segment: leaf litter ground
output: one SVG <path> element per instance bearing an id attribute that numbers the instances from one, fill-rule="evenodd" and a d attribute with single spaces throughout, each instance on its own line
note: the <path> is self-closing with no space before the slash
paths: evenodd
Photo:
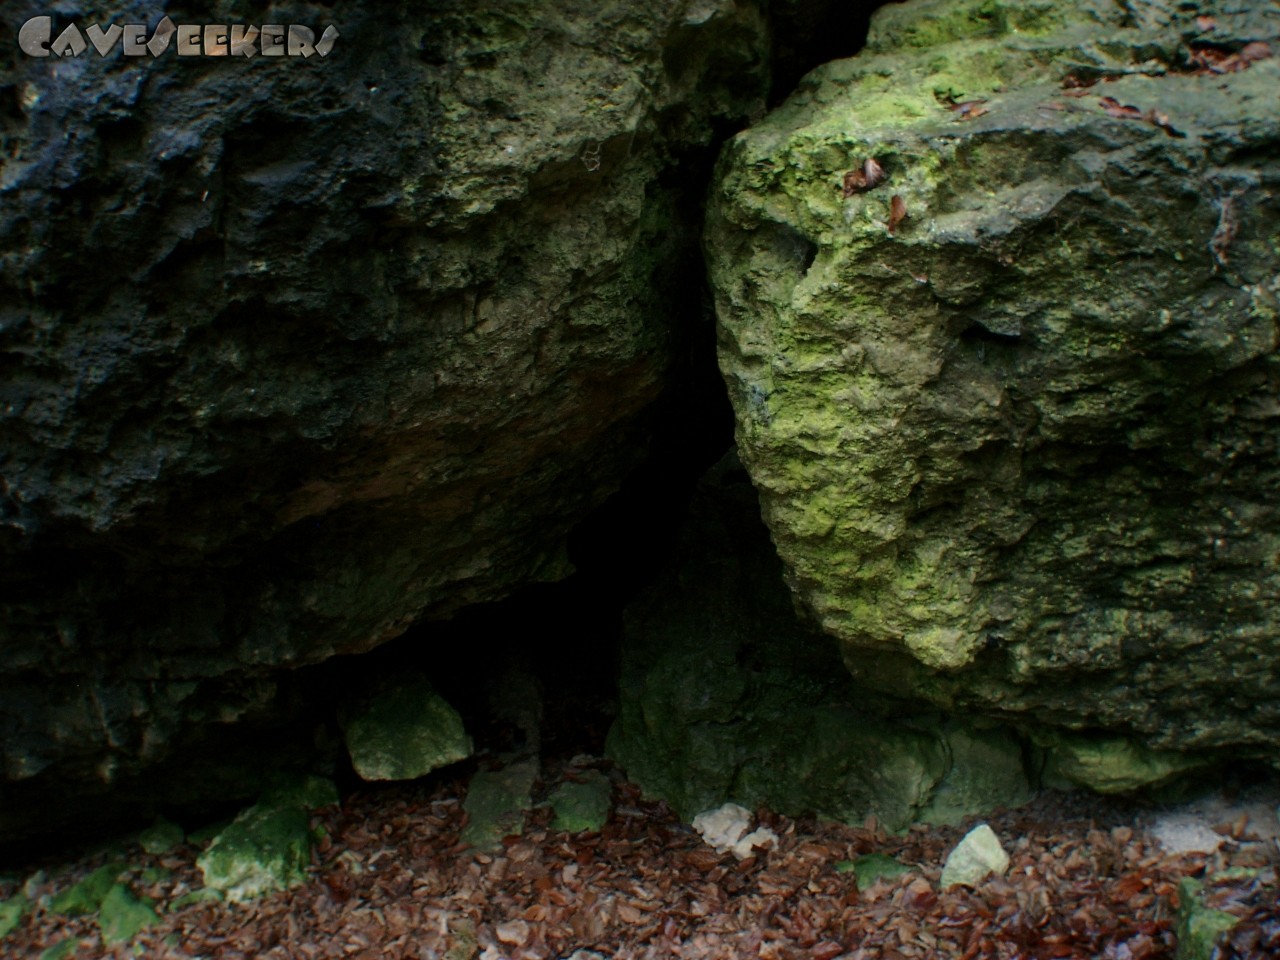
<path id="1" fill-rule="evenodd" d="M 549 808 L 531 810 L 522 836 L 507 837 L 495 853 L 481 853 L 460 844 L 466 776 L 367 789 L 315 814 L 312 823 L 323 831 L 306 884 L 241 905 L 179 899 L 201 887 L 196 846 L 187 843 L 159 856 L 128 848 L 132 894 L 154 901 L 161 919 L 126 943 L 104 946 L 95 918 L 54 913 L 53 898 L 121 853 L 117 848 L 0 884 L 3 898 L 25 889 L 34 905 L 0 946 L 3 957 L 310 958 L 485 960 L 569 957 L 579 950 L 617 958 L 762 958 L 766 960 L 898 960 L 902 958 L 1108 958 L 1138 960 L 1175 957 L 1177 881 L 1243 867 L 1253 869 L 1207 887 L 1210 904 L 1242 918 L 1220 953 L 1223 958 L 1280 957 L 1274 841 L 1252 842 L 1247 822 L 1223 824 L 1224 842 L 1218 852 L 1167 855 L 1144 827 L 1140 810 L 1092 797 L 1046 794 L 1028 806 L 987 818 L 1012 858 L 1009 872 L 971 888 L 937 889 L 943 862 L 967 827 L 916 827 L 897 837 L 870 823 L 857 827 L 759 812 L 760 821 L 780 835 L 778 846 L 742 861 L 716 853 L 663 803 L 648 801 L 612 770 L 614 793 L 611 818 L 600 832 L 572 834 L 551 830 Z M 871 853 L 891 856 L 915 871 L 859 890 L 848 862 Z M 546 771 L 550 789 L 576 768 Z"/>

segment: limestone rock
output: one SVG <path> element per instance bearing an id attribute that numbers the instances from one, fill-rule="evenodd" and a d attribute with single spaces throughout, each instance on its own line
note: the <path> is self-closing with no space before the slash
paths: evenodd
<path id="1" fill-rule="evenodd" d="M 1280 414 L 1280 247 L 1274 238 L 1280 198 L 1280 59 L 1263 55 L 1231 73 L 1202 70 L 1206 39 L 1191 10 L 1160 3 L 921 0 L 878 10 L 865 53 L 815 70 L 786 104 L 727 144 L 712 193 L 705 248 L 717 298 L 722 367 L 736 412 L 738 444 L 793 591 L 814 623 L 839 639 L 854 677 L 885 694 L 926 697 L 942 708 L 1132 741 L 1129 786 L 1223 754 L 1275 759 L 1280 735 L 1280 568 L 1280 456 L 1275 425 Z M 1222 11 L 1211 41 L 1224 52 L 1277 40 L 1280 22 L 1274 6 Z M 875 159 L 884 177 L 868 187 L 866 160 Z"/>
<path id="2" fill-rule="evenodd" d="M 318 778 L 310 778 L 303 783 L 269 790 L 259 802 L 241 812 L 232 822 L 218 833 L 197 860 L 206 887 L 219 893 L 229 902 L 240 902 L 305 882 L 312 841 L 308 810 L 337 800 L 333 785 Z"/>
<path id="3" fill-rule="evenodd" d="M 318 31 L 331 21 L 342 34 L 327 59 L 181 62 L 175 57 L 7 58 L 0 84 L 7 98 L 0 212 L 0 450 L 0 595 L 4 596 L 0 653 L 0 840 L 98 815 L 250 790 L 230 763 L 190 775 L 194 757 L 210 756 L 209 732 L 242 722 L 264 741 L 295 701 L 281 670 L 371 649 L 422 616 L 434 617 L 567 572 L 565 533 L 615 489 L 645 451 L 653 405 L 697 328 L 699 182 L 689 182 L 718 127 L 760 108 L 769 77 L 765 22 L 756 6 L 682 0 L 609 4 L 523 0 L 492 6 L 453 2 L 386 11 L 341 0 L 296 9 Z M 57 22 L 96 23 L 93 4 L 59 5 Z M 112 14 L 125 22 L 147 21 L 154 9 L 128 3 Z M 161 784 L 147 773 L 169 762 Z"/>
<path id="4" fill-rule="evenodd" d="M 548 800 L 555 813 L 550 828 L 570 832 L 599 831 L 607 821 L 611 803 L 612 785 L 605 775 L 595 770 L 588 770 L 562 782 Z"/>
<path id="5" fill-rule="evenodd" d="M 619 715 L 608 736 L 607 753 L 649 794 L 667 800 L 686 819 L 731 799 L 794 816 L 815 814 L 857 824 L 872 814 L 893 830 L 922 818 L 941 823 L 1026 801 L 1030 792 L 1022 739 L 1007 729 L 976 730 L 940 717 L 928 705 L 887 699 L 855 684 L 841 664 L 835 641 L 798 619 L 776 553 L 761 522 L 757 497 L 736 459 L 730 455 L 704 478 L 692 502 L 678 548 L 667 570 L 627 608 L 624 618 Z"/>
<path id="6" fill-rule="evenodd" d="M 393 684 L 351 707 L 343 718 L 343 730 L 353 766 L 361 778 L 370 781 L 415 779 L 433 770 L 470 756 L 473 745 L 456 710 L 439 694 L 424 676 L 397 677 Z"/>
<path id="7" fill-rule="evenodd" d="M 719 853 L 731 852 L 739 860 L 753 856 L 756 848 L 767 848 L 777 843 L 778 837 L 772 830 L 765 828 L 750 829 L 752 814 L 745 808 L 735 803 L 726 803 L 715 809 L 702 812 L 693 818 L 692 825 L 708 845 L 712 846 Z"/>
<path id="8" fill-rule="evenodd" d="M 159 921 L 160 917 L 154 908 L 154 904 L 149 898 L 138 898 L 125 884 L 115 884 L 104 897 L 98 917 L 98 923 L 103 941 L 108 946 L 129 941 L 142 929 Z"/>
<path id="9" fill-rule="evenodd" d="M 956 885 L 975 886 L 991 873 L 1002 874 L 1007 870 L 1010 862 L 998 838 L 989 825 L 983 824 L 970 831 L 950 853 L 943 868 L 940 883 L 944 889 Z"/>
<path id="10" fill-rule="evenodd" d="M 1190 876 L 1180 881 L 1178 889 L 1179 908 L 1177 915 L 1177 960 L 1210 960 L 1217 955 L 1216 942 L 1239 922 L 1238 918 L 1224 911 L 1208 906 L 1204 901 L 1204 884 Z"/>
<path id="11" fill-rule="evenodd" d="M 864 891 L 881 879 L 891 882 L 906 874 L 913 872 L 914 868 L 884 854 L 866 854 L 851 862 L 851 869 L 855 876 L 858 889 Z"/>
<path id="12" fill-rule="evenodd" d="M 532 807 L 531 791 L 538 774 L 538 761 L 532 758 L 522 758 L 509 763 L 501 769 L 476 773 L 470 780 L 464 805 L 469 821 L 459 837 L 461 841 L 482 851 L 490 851 L 500 848 L 503 837 L 522 833 L 524 813 Z"/>

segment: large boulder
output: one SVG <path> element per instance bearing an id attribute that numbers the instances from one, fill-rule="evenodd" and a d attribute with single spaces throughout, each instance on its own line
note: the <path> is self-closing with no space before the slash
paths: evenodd
<path id="1" fill-rule="evenodd" d="M 698 319 L 700 184 L 679 171 L 700 169 L 718 129 L 762 107 L 769 74 L 765 24 L 756 7 L 725 2 L 401 4 L 385 10 L 345 1 L 291 7 L 291 20 L 341 33 L 326 58 L 140 57 L 28 58 L 8 49 L 0 82 L 7 104 L 0 189 L 0 463 L 0 752 L 0 839 L 58 823 L 67 802 L 95 791 L 127 810 L 131 782 L 205 732 L 276 709 L 278 670 L 372 648 L 413 622 L 566 574 L 565 532 L 611 492 L 644 453 L 653 408 Z M 140 790 L 151 804 L 224 788 L 173 776 Z M 132 2 L 112 6 L 112 22 L 155 24 L 156 6 Z M 62 3 L 55 27 L 98 23 L 97 5 Z"/>
<path id="2" fill-rule="evenodd" d="M 697 488 L 677 549 L 663 573 L 626 608 L 622 630 L 619 713 L 607 740 L 608 753 L 647 794 L 667 800 L 687 820 L 729 801 L 754 809 L 762 806 L 794 816 L 817 814 L 859 824 L 872 815 L 896 830 L 918 820 L 949 822 L 1027 800 L 1035 771 L 1023 767 L 1028 746 L 1009 730 L 969 725 L 943 718 L 927 704 L 895 701 L 855 683 L 842 666 L 836 644 L 797 617 L 753 489 L 737 458 L 730 455 L 708 473 Z"/>
<path id="3" fill-rule="evenodd" d="M 1280 58 L 1280 17 L 1272 7 L 996 0 L 917 0 L 878 11 L 864 54 L 814 70 L 785 105 L 727 144 L 713 189 L 706 244 L 720 323 L 721 365 L 736 413 L 738 443 L 793 590 L 814 623 L 839 640 L 853 675 L 878 691 L 925 697 L 946 710 L 1016 720 L 1056 754 L 1055 773 L 1106 789 L 1130 789 L 1216 755 L 1280 759 L 1280 456 L 1280 357 L 1276 356 L 1280 257 Z"/>

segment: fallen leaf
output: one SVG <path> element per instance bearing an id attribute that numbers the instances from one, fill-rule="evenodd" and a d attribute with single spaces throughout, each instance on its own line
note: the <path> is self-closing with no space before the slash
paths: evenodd
<path id="1" fill-rule="evenodd" d="M 495 935 L 500 942 L 511 945 L 522 945 L 528 940 L 530 932 L 529 924 L 522 920 L 511 920 L 495 926 L 494 931 Z"/>
<path id="2" fill-rule="evenodd" d="M 1185 133 L 1173 127 L 1167 114 L 1152 108 L 1143 116 L 1147 121 L 1153 125 L 1163 130 L 1170 136 L 1177 138 L 1186 138 Z"/>
<path id="3" fill-rule="evenodd" d="M 872 189 L 884 179 L 884 171 L 880 164 L 873 158 L 867 158 L 861 168 L 847 171 L 844 175 L 843 182 L 843 197 L 847 199 L 857 193 Z"/>
<path id="4" fill-rule="evenodd" d="M 1263 41 L 1254 41 L 1249 43 L 1239 52 L 1238 56 L 1244 61 L 1250 63 L 1269 58 L 1274 55 L 1269 44 Z"/>
<path id="5" fill-rule="evenodd" d="M 1107 114 L 1113 117 L 1124 119 L 1144 119 L 1145 115 L 1140 108 L 1130 105 L 1122 105 L 1111 96 L 1100 98 L 1099 103 Z"/>
<path id="6" fill-rule="evenodd" d="M 890 206 L 890 213 L 888 223 L 888 230 L 890 234 L 895 233 L 897 227 L 907 215 L 905 202 L 900 195 L 894 194 L 891 199 Z"/>
<path id="7" fill-rule="evenodd" d="M 983 99 L 976 99 L 952 104 L 949 108 L 957 115 L 957 119 L 961 121 L 971 120 L 986 114 L 990 111 L 985 105 L 987 101 Z"/>
<path id="8" fill-rule="evenodd" d="M 1202 32 L 1211 32 L 1216 29 L 1217 24 L 1214 17 L 1206 15 L 1200 15 L 1195 18 L 1195 22 L 1198 30 Z"/>
<path id="9" fill-rule="evenodd" d="M 624 922 L 631 925 L 638 924 L 642 917 L 642 912 L 636 907 L 631 904 L 624 902 L 620 902 L 617 907 L 618 917 Z"/>

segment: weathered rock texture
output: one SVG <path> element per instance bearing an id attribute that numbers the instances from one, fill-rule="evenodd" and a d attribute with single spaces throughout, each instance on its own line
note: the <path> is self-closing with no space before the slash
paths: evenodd
<path id="1" fill-rule="evenodd" d="M 623 628 L 619 713 L 608 739 L 608 752 L 645 791 L 668 801 L 687 819 L 730 800 L 752 809 L 761 806 L 796 816 L 816 813 L 859 824 L 870 814 L 897 829 L 919 819 L 951 823 L 965 815 L 1023 802 L 1030 795 L 1022 742 L 1005 729 L 977 729 L 941 719 L 926 703 L 893 701 L 857 685 L 843 668 L 835 643 L 798 619 L 779 562 L 760 519 L 757 497 L 739 463 L 728 457 L 699 484 L 678 550 L 668 569 L 627 608 Z"/>
<path id="2" fill-rule="evenodd" d="M 0 650 L 0 837 L 57 822 L 47 798 L 107 787 L 124 804 L 130 777 L 169 756 L 186 731 L 257 717 L 279 700 L 273 670 L 371 648 L 417 619 L 506 594 L 515 584 L 564 575 L 563 536 L 644 455 L 647 407 L 662 390 L 696 313 L 698 198 L 702 189 L 676 174 L 711 144 L 716 127 L 759 108 L 768 82 L 765 27 L 756 7 L 725 2 L 429 4 L 373 8 L 344 2 L 290 6 L 288 20 L 342 32 L 327 60 L 253 59 L 25 59 L 6 35 L 0 223 L 0 588 L 4 601 Z M 112 22 L 155 22 L 161 7 L 130 2 L 111 7 Z M 98 5 L 58 4 L 59 22 L 98 23 Z M 152 801 L 196 786 L 186 777 L 147 793 Z M 8 8 L 4 29 L 49 10 Z M 222 20 L 243 21 L 227 3 Z"/>
<path id="3" fill-rule="evenodd" d="M 920 0 L 879 10 L 864 54 L 817 69 L 785 105 L 727 145 L 715 187 L 706 243 L 721 325 L 721 362 L 738 418 L 738 442 L 793 589 L 822 629 L 840 639 L 853 675 L 877 689 L 927 697 L 945 709 L 1017 718 L 1052 743 L 1052 729 L 1074 729 L 1064 763 L 1084 783 L 1099 769 L 1112 787 L 1162 777 L 1211 748 L 1275 760 L 1280 726 L 1280 492 L 1277 291 L 1280 287 L 1280 60 L 1275 6 Z M 880 162 L 885 180 L 861 191 L 857 173 L 868 157 Z M 1113 777 L 1117 750 L 1146 770 Z"/>

